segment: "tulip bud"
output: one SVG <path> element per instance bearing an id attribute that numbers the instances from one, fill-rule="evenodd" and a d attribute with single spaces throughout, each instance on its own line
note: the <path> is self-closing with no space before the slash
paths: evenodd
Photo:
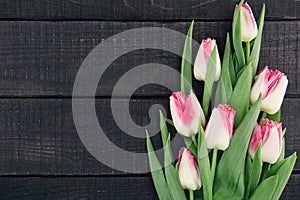
<path id="1" fill-rule="evenodd" d="M 216 60 L 213 60 L 213 61 L 216 66 L 215 81 L 216 81 L 220 78 L 221 64 L 221 63 L 218 50 L 216 43 L 216 40 L 209 38 L 207 39 L 202 41 L 195 60 L 194 67 L 194 75 L 197 80 L 205 80 L 209 59 L 210 61 L 211 54 L 215 47 L 216 47 Z"/>
<path id="2" fill-rule="evenodd" d="M 249 147 L 249 153 L 252 158 L 253 159 L 260 141 L 262 141 L 261 154 L 262 161 L 272 164 L 274 164 L 278 159 L 281 153 L 282 147 L 282 127 L 281 123 L 275 122 L 272 121 L 268 119 L 264 119 L 263 126 L 261 127 L 256 123 L 255 127 Z"/>
<path id="3" fill-rule="evenodd" d="M 224 150 L 228 148 L 229 144 L 233 131 L 233 130 L 235 111 L 227 105 L 221 105 L 221 103 L 218 107 L 213 109 L 212 113 L 206 128 L 205 131 L 207 146 L 210 149 L 216 148 L 222 150 Z"/>
<path id="4" fill-rule="evenodd" d="M 261 110 L 262 110 L 270 114 L 275 114 L 280 108 L 287 88 L 288 82 L 287 78 L 284 74 L 277 70 L 273 71 L 268 69 L 268 67 L 266 67 L 256 76 L 254 85 L 253 85 L 251 93 L 251 103 L 253 104 L 258 98 L 260 93 L 262 93 L 262 99 Z"/>
<path id="5" fill-rule="evenodd" d="M 240 24 L 241 38 L 243 42 L 249 42 L 255 38 L 257 36 L 258 32 L 257 25 L 254 16 L 250 7 L 247 3 L 244 3 L 241 8 L 240 15 Z M 235 14 L 238 7 L 236 4 L 235 12 Z"/>
<path id="6" fill-rule="evenodd" d="M 197 98 L 193 92 L 192 90 L 191 90 L 189 95 L 186 95 L 181 92 L 174 92 L 170 97 L 170 108 L 173 121 L 175 127 L 178 132 L 183 135 L 187 137 L 197 134 L 198 132 L 199 127 L 200 123 L 200 118 L 203 125 L 205 124 L 205 118 L 203 112 L 203 111 Z"/>
<path id="7" fill-rule="evenodd" d="M 198 166 L 193 156 L 190 151 L 186 148 L 181 148 L 179 152 L 178 161 L 178 169 L 179 179 L 183 188 L 185 189 L 194 190 L 201 188 L 200 172 L 199 171 Z"/>

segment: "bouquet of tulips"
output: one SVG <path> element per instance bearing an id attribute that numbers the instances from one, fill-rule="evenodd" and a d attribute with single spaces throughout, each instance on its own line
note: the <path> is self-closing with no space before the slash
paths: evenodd
<path id="1" fill-rule="evenodd" d="M 292 172 L 296 159 L 296 153 L 286 158 L 284 154 L 284 138 L 285 132 L 280 121 L 280 109 L 288 83 L 287 78 L 282 72 L 265 67 L 257 73 L 265 11 L 264 4 L 257 24 L 248 4 L 242 1 L 235 8 L 231 37 L 228 33 L 226 43 L 222 65 L 220 60 L 216 41 L 210 38 L 203 40 L 199 48 L 194 64 L 193 72 L 196 79 L 204 82 L 202 106 L 192 88 L 192 65 L 184 59 L 192 56 L 192 43 L 193 21 L 188 31 L 183 53 L 183 57 L 181 69 L 181 91 L 175 92 L 170 96 L 170 107 L 172 120 L 168 119 L 160 112 L 160 122 L 162 141 L 164 148 L 164 166 L 163 168 L 154 151 L 151 140 L 147 131 L 147 147 L 152 178 L 158 196 L 160 200 L 176 199 L 180 200 L 189 199 L 221 200 L 228 199 L 232 200 L 251 199 L 256 200 L 275 199 L 279 198 Z M 180 149 L 177 162 L 173 162 L 172 148 L 170 142 L 171 138 L 168 127 L 173 125 L 177 131 L 184 139 L 186 146 Z"/>

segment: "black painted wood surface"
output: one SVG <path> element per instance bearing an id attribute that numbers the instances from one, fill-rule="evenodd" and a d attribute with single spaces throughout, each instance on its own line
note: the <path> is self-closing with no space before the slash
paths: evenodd
<path id="1" fill-rule="evenodd" d="M 102 41 L 122 31 L 140 27 L 162 27 L 185 33 L 191 20 L 195 19 L 194 37 L 199 43 L 202 38 L 211 37 L 216 38 L 222 56 L 226 33 L 230 31 L 233 7 L 237 1 L 215 0 L 167 0 L 163 1 L 157 0 L 100 0 L 52 0 L 31 1 L 23 0 L 1 0 L 0 5 L 0 199 L 157 199 L 149 173 L 135 174 L 117 171 L 102 164 L 89 153 L 81 142 L 75 128 L 72 113 L 72 90 L 77 71 L 87 54 Z M 300 152 L 300 119 L 300 88 L 299 84 L 300 70 L 300 0 L 287 0 L 283 2 L 278 0 L 266 1 L 249 1 L 257 17 L 260 11 L 262 2 L 266 2 L 266 17 L 260 61 L 260 67 L 267 65 L 273 68 L 279 69 L 288 75 L 289 85 L 282 110 L 283 126 L 287 127 L 286 140 L 286 152 L 288 156 L 295 151 Z M 119 147 L 132 152 L 145 152 L 145 140 L 141 138 L 133 138 L 122 131 L 114 122 L 111 111 L 111 102 L 116 103 L 123 102 L 132 95 L 129 108 L 132 119 L 139 125 L 144 126 L 151 122 L 148 112 L 153 103 L 162 105 L 168 113 L 168 97 L 171 91 L 161 86 L 151 84 L 139 88 L 135 93 L 118 96 L 111 100 L 112 91 L 121 76 L 138 65 L 154 62 L 167 65 L 177 70 L 180 68 L 180 57 L 160 50 L 147 49 L 129 53 L 120 57 L 109 67 L 99 81 L 96 97 L 96 108 L 98 119 L 108 138 Z M 281 199 L 300 199 L 299 185 L 300 181 L 300 165 L 298 161 L 289 183 L 283 194 Z M 92 94 L 85 94 L 75 99 L 79 101 L 90 100 Z M 166 76 L 174 87 L 179 84 L 175 77 Z M 200 91 L 203 85 L 196 83 L 195 91 Z M 159 136 L 155 136 L 156 146 L 160 147 Z M 174 48 L 182 45 L 174 42 Z M 123 113 L 124 109 L 120 107 L 118 112 Z M 147 167 L 149 163 L 141 163 Z M 117 42 L 122 44 L 122 40 Z"/>
<path id="2" fill-rule="evenodd" d="M 101 20 L 118 20 L 122 21 L 141 20 L 174 20 L 178 21 L 195 19 L 196 20 L 231 20 L 235 4 L 239 1 L 217 0 L 144 0 L 103 0 L 99 1 L 95 0 L 36 0 L 29 1 L 25 0 L 2 0 L 0 10 L 0 18 L 7 19 L 52 20 L 79 19 L 88 20 L 86 19 Z M 267 3 L 268 9 L 266 12 L 267 19 L 277 20 L 290 19 L 300 19 L 300 2 L 296 0 L 287 0 L 283 1 L 279 0 L 268 1 L 264 0 L 258 0 L 249 2 L 256 16 L 258 16 L 263 3 Z"/>

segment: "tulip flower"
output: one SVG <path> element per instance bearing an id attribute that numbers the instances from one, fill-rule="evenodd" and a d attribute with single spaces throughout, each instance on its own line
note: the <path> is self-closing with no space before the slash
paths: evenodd
<path id="1" fill-rule="evenodd" d="M 221 103 L 218 107 L 213 109 L 210 119 L 205 130 L 205 133 L 207 145 L 208 148 L 211 149 L 215 148 L 220 150 L 224 150 L 228 148 L 229 144 L 233 131 L 234 121 L 235 111 L 227 105 L 221 105 Z"/>
<path id="2" fill-rule="evenodd" d="M 220 76 L 221 67 L 221 63 L 218 50 L 216 43 L 216 40 L 209 38 L 207 39 L 202 41 L 202 42 L 199 48 L 194 64 L 194 75 L 197 80 L 205 80 L 209 59 L 210 61 L 211 54 L 214 48 L 216 47 L 216 59 L 214 60 L 213 61 L 216 66 L 215 81 L 219 80 Z"/>
<path id="3" fill-rule="evenodd" d="M 181 184 L 184 189 L 195 190 L 201 188 L 200 172 L 199 171 L 198 166 L 193 156 L 190 151 L 186 148 L 181 148 L 179 152 L 178 159 L 178 169 L 179 179 Z"/>
<path id="4" fill-rule="evenodd" d="M 250 42 L 252 40 L 257 36 L 258 32 L 258 30 L 256 22 L 254 16 L 250 7 L 247 3 L 244 3 L 241 8 L 240 15 L 240 25 L 241 37 L 242 41 L 246 42 Z M 238 7 L 236 4 L 235 12 L 235 14 Z"/>
<path id="5" fill-rule="evenodd" d="M 173 121 L 175 127 L 178 132 L 183 135 L 187 137 L 189 137 L 198 133 L 199 126 L 200 124 L 200 119 L 203 126 L 205 123 L 205 118 L 201 106 L 192 90 L 191 90 L 189 95 L 186 95 L 181 92 L 174 92 L 170 97 L 170 108 Z"/>
<path id="6" fill-rule="evenodd" d="M 252 158 L 253 159 L 260 141 L 262 141 L 261 154 L 262 161 L 267 162 L 271 164 L 274 164 L 278 159 L 281 153 L 282 149 L 282 127 L 281 123 L 275 122 L 268 119 L 264 119 L 262 128 L 256 123 L 252 138 L 250 144 L 249 149 L 249 153 Z"/>
<path id="7" fill-rule="evenodd" d="M 288 82 L 287 78 L 284 74 L 277 70 L 273 71 L 268 69 L 268 67 L 266 67 L 256 76 L 254 85 L 253 85 L 251 93 L 251 103 L 254 103 L 258 98 L 261 92 L 262 96 L 262 100 L 261 109 L 262 110 L 270 114 L 275 114 L 280 108 L 287 88 Z"/>

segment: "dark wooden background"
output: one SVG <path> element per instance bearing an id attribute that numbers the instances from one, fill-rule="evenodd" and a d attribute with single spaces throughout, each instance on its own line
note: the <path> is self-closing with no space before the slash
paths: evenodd
<path id="1" fill-rule="evenodd" d="M 165 27 L 185 33 L 191 20 L 195 18 L 194 38 L 199 41 L 206 37 L 217 38 L 220 52 L 223 52 L 225 35 L 230 30 L 234 5 L 238 1 L 217 0 L 70 0 L 0 0 L 0 199 L 157 199 L 149 174 L 131 174 L 114 170 L 102 164 L 90 155 L 81 142 L 77 134 L 72 117 L 71 99 L 72 89 L 76 74 L 83 60 L 93 48 L 97 46 L 102 40 L 128 29 L 148 26 Z M 300 57 L 300 0 L 277 0 L 269 1 L 257 0 L 249 2 L 258 17 L 263 2 L 266 2 L 266 18 L 261 55 L 260 66 L 266 65 L 279 69 L 288 75 L 289 85 L 282 111 L 282 122 L 287 127 L 286 142 L 286 151 L 288 155 L 295 151 L 300 152 Z M 137 65 L 152 62 L 163 63 L 179 70 L 180 58 L 170 53 L 157 50 L 141 50 L 124 55 L 112 64 L 100 81 L 97 93 L 96 108 L 107 135 L 117 145 L 125 149 L 138 152 L 145 152 L 145 141 L 141 139 L 133 139 L 123 134 L 113 121 L 110 106 L 110 96 L 114 85 L 125 72 Z M 138 124 L 144 125 L 150 122 L 147 113 L 150 106 L 156 103 L 162 104 L 167 110 L 169 90 L 155 85 L 147 85 L 135 91 L 130 105 L 132 117 Z M 289 183 L 283 194 L 282 199 L 300 199 L 300 162 L 297 162 Z M 123 101 L 122 96 L 112 101 Z"/>

